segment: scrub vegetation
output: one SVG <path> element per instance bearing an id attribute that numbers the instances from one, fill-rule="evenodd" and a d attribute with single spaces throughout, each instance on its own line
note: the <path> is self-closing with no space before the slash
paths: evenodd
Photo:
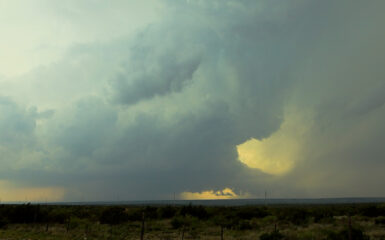
<path id="1" fill-rule="evenodd" d="M 0 208 L 0 239 L 14 240 L 19 239 L 83 239 L 108 239 L 112 240 L 137 239 L 243 239 L 267 240 L 284 239 L 342 240 L 385 239 L 385 204 L 347 204 L 325 205 L 286 205 L 223 207 L 187 205 L 159 206 L 75 206 L 63 205 L 44 205 L 28 204 L 14 205 L 2 204 Z"/>

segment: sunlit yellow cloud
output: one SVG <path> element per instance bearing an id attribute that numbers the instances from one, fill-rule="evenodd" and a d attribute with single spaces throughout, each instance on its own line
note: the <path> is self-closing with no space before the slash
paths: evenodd
<path id="1" fill-rule="evenodd" d="M 208 199 L 206 200 L 213 199 L 232 199 L 247 198 L 251 196 L 247 193 L 236 194 L 233 190 L 229 188 L 224 188 L 226 189 L 216 191 L 212 190 L 210 190 L 199 192 L 182 192 L 180 195 L 181 199 L 188 200 L 201 200 Z"/>
<path id="2" fill-rule="evenodd" d="M 6 181 L 0 181 L 0 199 L 2 202 L 15 201 L 28 202 L 32 202 L 41 201 L 39 202 L 48 201 L 58 201 L 62 200 L 65 193 L 65 189 L 54 187 L 16 187 Z"/>
<path id="3" fill-rule="evenodd" d="M 274 175 L 281 175 L 287 173 L 294 167 L 296 162 L 300 159 L 300 155 L 302 144 L 304 140 L 304 136 L 311 123 L 310 119 L 301 114 L 296 111 L 290 111 L 285 114 L 285 119 L 281 126 L 277 131 L 267 138 L 259 140 L 254 138 L 250 139 L 243 143 L 237 146 L 238 156 L 240 161 L 249 167 L 258 169 L 266 173 Z"/>

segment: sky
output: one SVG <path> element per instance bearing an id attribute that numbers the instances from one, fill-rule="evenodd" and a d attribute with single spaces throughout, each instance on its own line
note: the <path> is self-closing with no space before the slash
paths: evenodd
<path id="1" fill-rule="evenodd" d="M 375 197 L 384 197 L 385 167 L 385 14 L 385 1 L 335 0 L 144 0 L 69 0 L 65 1 L 39 0 L 0 0 L 0 201 L 82 201 L 129 200 L 200 199 L 263 198 L 265 193 L 272 198 Z"/>

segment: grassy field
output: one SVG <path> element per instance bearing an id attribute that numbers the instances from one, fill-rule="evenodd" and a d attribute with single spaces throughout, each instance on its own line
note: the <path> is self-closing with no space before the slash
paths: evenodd
<path id="1" fill-rule="evenodd" d="M 385 239 L 385 204 L 308 205 L 300 205 L 225 207 L 181 206 L 48 206 L 25 204 L 23 205 L 0 205 L 0 239 L 18 240 L 23 239 L 64 239 L 118 239 L 122 240 L 128 239 L 146 239 L 256 239 L 266 240 L 273 239 L 312 239 L 316 240 L 361 239 Z"/>

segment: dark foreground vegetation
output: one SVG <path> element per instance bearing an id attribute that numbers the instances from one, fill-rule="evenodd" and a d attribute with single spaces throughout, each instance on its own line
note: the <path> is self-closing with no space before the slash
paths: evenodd
<path id="1" fill-rule="evenodd" d="M 385 204 L 354 204 L 332 205 L 287 205 L 228 207 L 180 206 L 65 206 L 25 204 L 21 205 L 0 205 L 0 239 L 59 239 L 117 239 L 121 240 L 128 239 L 253 239 L 269 240 L 284 239 L 311 239 L 338 240 L 385 239 Z"/>

